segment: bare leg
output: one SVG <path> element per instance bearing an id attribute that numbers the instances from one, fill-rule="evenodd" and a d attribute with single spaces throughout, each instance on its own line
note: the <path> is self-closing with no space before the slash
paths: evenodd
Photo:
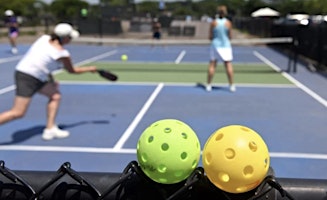
<path id="1" fill-rule="evenodd" d="M 225 63 L 225 67 L 227 74 L 229 84 L 229 88 L 231 92 L 235 92 L 236 90 L 236 88 L 234 84 L 234 74 L 232 64 L 230 61 L 226 61 Z"/>
<path id="2" fill-rule="evenodd" d="M 212 89 L 211 83 L 214 76 L 217 63 L 217 62 L 215 59 L 214 61 L 210 61 L 208 69 L 207 81 L 206 90 L 210 92 Z"/>
<path id="3" fill-rule="evenodd" d="M 10 36 L 9 39 L 11 47 L 11 52 L 14 54 L 18 53 L 18 51 L 16 45 L 17 36 Z"/>
<path id="4" fill-rule="evenodd" d="M 16 37 L 9 37 L 9 40 L 12 47 L 16 47 Z"/>
<path id="5" fill-rule="evenodd" d="M 58 111 L 60 105 L 61 95 L 58 88 L 58 83 L 54 82 L 48 82 L 40 91 L 40 93 L 48 97 L 49 101 L 47 105 L 47 123 L 42 135 L 42 139 L 47 140 L 51 140 L 55 138 L 65 138 L 69 136 L 69 132 L 64 130 L 59 129 L 56 124 L 56 118 Z"/>
<path id="6" fill-rule="evenodd" d="M 231 62 L 229 61 L 225 61 L 225 64 L 224 62 L 226 70 L 229 83 L 231 86 L 233 83 L 233 73 L 234 75 L 233 71 L 233 67 Z"/>
<path id="7" fill-rule="evenodd" d="M 47 119 L 46 128 L 49 129 L 55 126 L 57 124 L 55 123 L 58 110 L 60 105 L 61 95 L 59 91 L 58 90 L 58 84 L 56 83 L 49 83 L 43 87 L 40 91 L 40 93 L 48 97 L 49 99 L 47 106 Z"/>
<path id="8" fill-rule="evenodd" d="M 0 124 L 4 124 L 13 120 L 21 118 L 24 116 L 30 103 L 31 99 L 30 97 L 24 97 L 16 96 L 15 98 L 13 107 L 9 110 L 0 114 Z"/>
<path id="9" fill-rule="evenodd" d="M 46 128 L 50 128 L 54 126 L 55 126 L 55 122 L 56 118 L 60 103 L 61 96 L 58 92 L 58 94 L 54 94 L 49 100 L 47 107 L 47 123 Z"/>
<path id="10" fill-rule="evenodd" d="M 207 83 L 208 85 L 211 84 L 212 80 L 214 76 L 217 63 L 217 61 L 210 61 L 208 71 Z"/>

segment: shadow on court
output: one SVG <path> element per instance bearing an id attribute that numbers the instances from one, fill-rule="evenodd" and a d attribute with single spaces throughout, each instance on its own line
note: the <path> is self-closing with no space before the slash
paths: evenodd
<path id="1" fill-rule="evenodd" d="M 0 143 L 0 145 L 8 145 L 21 143 L 37 135 L 41 135 L 45 127 L 46 126 L 35 126 L 30 128 L 22 130 L 21 130 L 14 132 L 12 136 L 12 140 L 6 142 Z M 78 122 L 71 124 L 59 124 L 58 126 L 62 129 L 67 129 L 72 128 L 77 126 L 81 126 L 87 124 L 108 124 L 111 122 L 107 120 L 92 120 L 90 121 L 84 121 Z"/>
<path id="2" fill-rule="evenodd" d="M 212 86 L 212 90 L 217 90 L 230 92 L 231 91 L 227 88 L 229 87 L 217 86 Z M 198 83 L 197 82 L 196 87 L 201 89 L 206 90 L 206 84 L 202 83 Z"/>

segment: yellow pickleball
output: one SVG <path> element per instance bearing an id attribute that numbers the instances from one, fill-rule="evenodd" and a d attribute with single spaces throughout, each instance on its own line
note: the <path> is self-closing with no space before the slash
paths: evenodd
<path id="1" fill-rule="evenodd" d="M 203 167 L 207 177 L 215 186 L 224 191 L 232 193 L 242 193 L 247 192 L 257 187 L 263 180 L 266 176 L 268 172 L 270 164 L 270 158 L 268 148 L 266 144 L 259 134 L 253 130 L 247 127 L 239 125 L 229 125 L 221 128 L 214 132 L 208 139 L 203 149 L 202 159 Z"/>

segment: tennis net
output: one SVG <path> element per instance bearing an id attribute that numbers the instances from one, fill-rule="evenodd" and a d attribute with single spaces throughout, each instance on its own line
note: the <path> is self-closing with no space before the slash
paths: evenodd
<path id="1" fill-rule="evenodd" d="M 202 39 L 181 37 L 165 37 L 159 40 L 140 38 L 135 37 L 133 38 L 122 38 L 115 36 L 111 37 L 109 36 L 103 37 L 99 37 L 83 36 L 74 40 L 75 43 L 81 43 L 91 45 L 101 45 L 124 46 L 193 46 L 207 46 L 210 44 L 210 40 L 206 39 Z M 284 71 L 296 72 L 297 59 L 298 57 L 297 50 L 292 37 L 281 37 L 259 38 L 255 38 L 236 38 L 231 40 L 231 42 L 234 47 L 239 46 L 246 46 L 248 47 L 261 45 L 270 47 L 276 49 L 284 54 L 288 57 L 288 68 Z"/>
<path id="2" fill-rule="evenodd" d="M 87 37 L 83 36 L 74 40 L 75 42 L 90 43 L 102 44 L 123 45 L 147 45 L 158 44 L 158 43 L 166 45 L 205 45 L 210 43 L 210 41 L 206 39 L 196 39 L 186 38 L 182 39 L 180 38 L 168 39 L 170 38 L 159 40 L 146 39 L 130 38 L 126 38 L 122 39 L 122 38 L 99 37 L 98 38 L 94 37 Z M 293 38 L 289 37 L 279 37 L 277 38 L 256 38 L 238 39 L 234 39 L 230 42 L 234 45 L 254 45 L 277 44 L 293 44 Z"/>

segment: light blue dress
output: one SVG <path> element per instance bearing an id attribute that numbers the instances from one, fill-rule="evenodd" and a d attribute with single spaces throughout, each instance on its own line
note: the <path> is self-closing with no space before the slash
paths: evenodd
<path id="1" fill-rule="evenodd" d="M 227 20 L 226 18 L 217 18 L 216 21 L 217 25 L 216 26 L 213 30 L 213 38 L 212 43 L 213 47 L 218 48 L 227 48 L 231 47 L 231 44 L 228 35 L 228 29 L 225 25 L 225 24 Z"/>
<path id="2" fill-rule="evenodd" d="M 215 18 L 216 24 L 217 25 L 213 28 L 212 33 L 213 38 L 211 42 L 210 49 L 210 60 L 212 61 L 216 60 L 231 61 L 233 60 L 233 56 L 231 43 L 229 38 L 228 27 L 225 25 L 228 19 L 226 18 L 217 18 L 216 20 Z"/>

